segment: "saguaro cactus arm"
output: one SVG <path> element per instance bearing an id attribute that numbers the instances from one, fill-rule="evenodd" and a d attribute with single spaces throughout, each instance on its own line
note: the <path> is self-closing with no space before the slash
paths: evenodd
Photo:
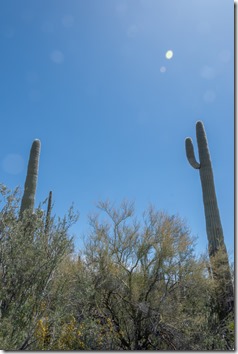
<path id="1" fill-rule="evenodd" d="M 186 138 L 185 142 L 186 152 L 187 158 L 189 162 L 193 168 L 198 169 L 200 168 L 200 164 L 197 162 L 195 157 L 193 143 L 191 138 Z"/>
<path id="2" fill-rule="evenodd" d="M 38 176 L 39 161 L 40 151 L 41 145 L 40 140 L 36 139 L 33 143 L 31 148 L 29 160 L 28 165 L 27 174 L 24 187 L 24 192 L 23 197 L 21 202 L 20 213 L 20 217 L 22 217 L 24 211 L 27 209 L 33 212 L 34 206 L 36 189 Z"/>

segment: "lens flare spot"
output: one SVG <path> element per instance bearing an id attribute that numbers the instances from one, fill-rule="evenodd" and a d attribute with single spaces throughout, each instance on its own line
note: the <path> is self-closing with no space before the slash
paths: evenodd
<path id="1" fill-rule="evenodd" d="M 173 55 L 173 51 L 172 50 L 168 50 L 165 54 L 166 59 L 168 59 L 168 60 L 172 59 Z"/>

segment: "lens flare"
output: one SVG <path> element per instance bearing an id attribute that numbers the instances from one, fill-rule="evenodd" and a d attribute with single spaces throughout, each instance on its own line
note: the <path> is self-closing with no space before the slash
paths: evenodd
<path id="1" fill-rule="evenodd" d="M 173 56 L 173 51 L 172 50 L 168 50 L 165 55 L 166 59 L 171 59 Z"/>

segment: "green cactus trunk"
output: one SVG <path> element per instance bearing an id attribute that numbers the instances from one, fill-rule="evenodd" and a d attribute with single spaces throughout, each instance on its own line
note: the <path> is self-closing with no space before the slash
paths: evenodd
<path id="1" fill-rule="evenodd" d="M 206 228 L 208 240 L 209 257 L 210 257 L 212 271 L 214 276 L 220 285 L 222 284 L 223 289 L 219 299 L 220 307 L 224 307 L 222 313 L 221 317 L 224 317 L 233 307 L 233 287 L 231 277 L 228 257 L 226 247 L 224 241 L 223 231 L 217 201 L 212 167 L 205 130 L 202 122 L 198 121 L 196 125 L 196 132 L 198 147 L 200 163 L 197 162 L 195 157 L 193 144 L 191 138 L 186 138 L 185 142 L 187 158 L 192 167 L 199 170 L 202 188 L 203 200 L 206 224 Z M 214 262 L 215 257 L 219 252 L 222 252 L 222 261 Z M 226 285 L 224 289 L 224 279 L 226 281 Z"/>
<path id="2" fill-rule="evenodd" d="M 52 191 L 49 192 L 49 193 L 47 209 L 45 224 L 45 231 L 46 243 L 48 246 L 48 241 L 50 226 L 51 213 L 52 207 Z"/>
<path id="3" fill-rule="evenodd" d="M 190 163 L 194 168 L 199 169 L 200 176 L 202 188 L 204 208 L 205 213 L 207 236 L 208 236 L 209 252 L 210 256 L 214 255 L 219 248 L 224 245 L 224 240 L 222 227 L 219 212 L 215 190 L 214 180 L 210 156 L 205 132 L 204 128 L 203 123 L 199 121 L 196 125 L 196 131 L 199 154 L 200 163 L 197 162 L 194 155 L 194 151 L 192 141 L 189 137 L 186 140 L 186 149 L 187 157 Z"/>
<path id="4" fill-rule="evenodd" d="M 39 163 L 40 149 L 41 145 L 40 140 L 36 139 L 33 143 L 31 149 L 30 154 L 26 179 L 24 187 L 24 192 L 21 204 L 20 211 L 20 218 L 22 217 L 25 210 L 29 210 L 29 211 L 33 212 L 34 208 L 36 189 L 37 185 L 38 173 Z"/>

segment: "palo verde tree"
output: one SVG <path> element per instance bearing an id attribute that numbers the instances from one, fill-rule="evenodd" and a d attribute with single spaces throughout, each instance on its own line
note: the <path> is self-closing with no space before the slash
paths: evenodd
<path id="1" fill-rule="evenodd" d="M 210 280 L 205 275 L 205 264 L 202 259 L 198 260 L 193 253 L 194 242 L 184 222 L 178 217 L 168 215 L 150 208 L 145 215 L 143 223 L 136 222 L 133 206 L 124 202 L 119 208 L 115 208 L 109 203 L 99 203 L 99 207 L 104 216 L 97 215 L 90 218 L 90 223 L 92 230 L 87 239 L 84 258 L 85 270 L 91 291 L 87 295 L 85 286 L 77 291 L 88 302 L 88 314 L 99 321 L 101 325 L 106 324 L 109 318 L 112 326 L 110 339 L 103 349 L 146 350 L 188 350 L 205 348 L 205 338 L 208 334 L 207 327 L 207 306 L 209 299 Z"/>

